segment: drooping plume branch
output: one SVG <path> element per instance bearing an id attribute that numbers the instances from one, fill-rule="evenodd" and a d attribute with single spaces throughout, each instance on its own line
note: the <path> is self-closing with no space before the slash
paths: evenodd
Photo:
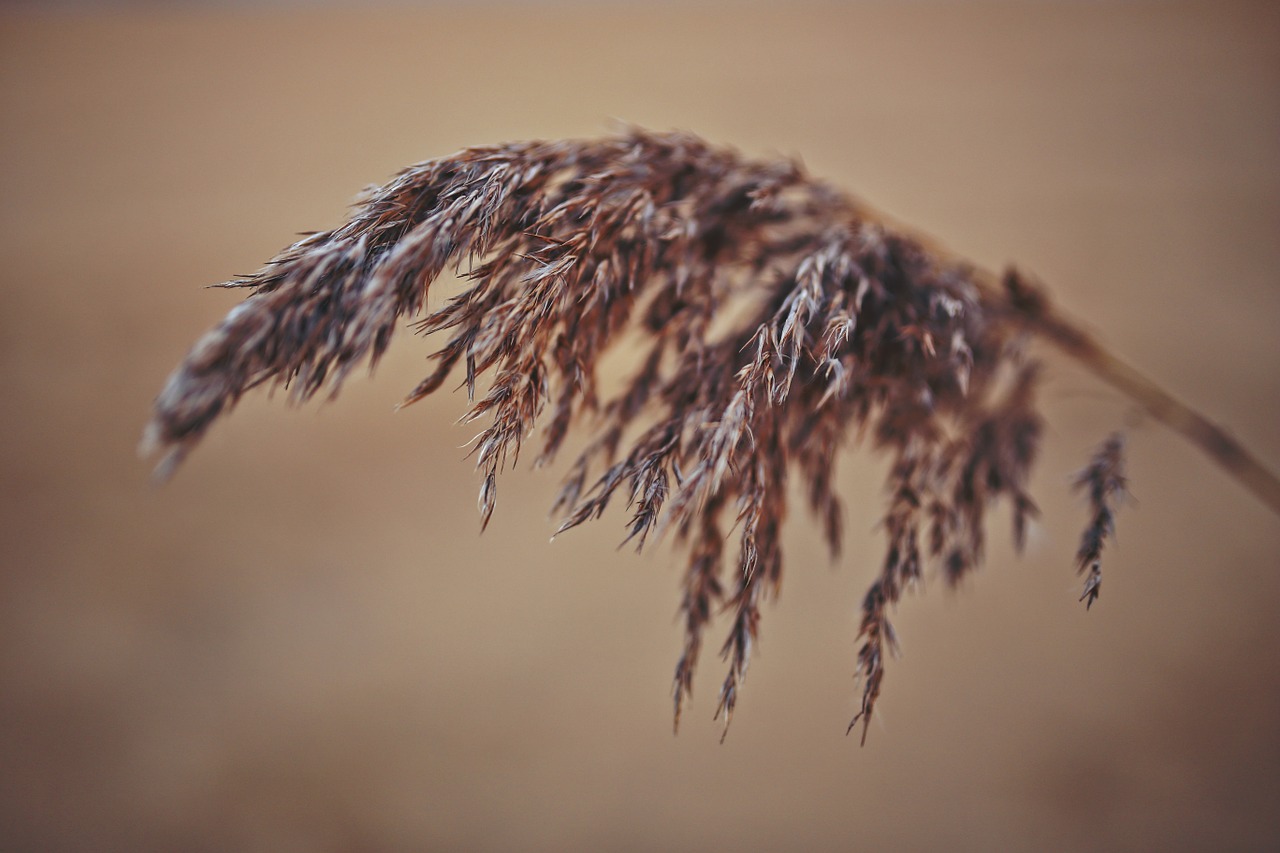
<path id="1" fill-rule="evenodd" d="M 498 477 L 542 424 L 538 462 L 549 463 L 573 429 L 587 435 L 556 502 L 565 530 L 602 515 L 620 491 L 630 510 L 627 538 L 638 546 L 666 530 L 689 555 L 681 604 L 686 641 L 674 677 L 675 720 L 690 694 L 704 633 L 718 610 L 727 611 L 731 629 L 721 651 L 729 666 L 715 707 L 729 725 L 758 634 L 762 603 L 779 591 L 788 481 L 797 478 L 834 554 L 840 547 L 843 516 L 833 467 L 842 444 L 859 434 L 892 460 L 883 526 L 889 539 L 885 561 L 863 604 L 857 667 L 864 686 L 858 715 L 865 737 L 895 640 L 889 612 L 930 565 L 955 583 L 981 562 L 987 509 L 1004 499 L 1011 508 L 1017 542 L 1036 508 L 1026 488 L 1042 430 L 1034 399 L 1040 369 L 1026 349 L 1029 337 L 1048 339 L 1188 436 L 1279 511 L 1280 484 L 1236 443 L 1116 360 L 1051 308 L 1041 291 L 1013 272 L 1000 279 L 951 256 L 785 161 L 751 161 L 687 134 L 635 132 L 604 140 L 535 142 L 472 149 L 414 166 L 362 197 L 342 227 L 306 236 L 253 275 L 225 283 L 252 295 L 202 338 L 161 390 L 143 446 L 162 455 L 158 471 L 165 476 L 247 390 L 263 384 L 286 387 L 294 402 L 337 390 L 353 367 L 378 362 L 400 323 L 423 314 L 431 282 L 448 272 L 464 279 L 464 291 L 416 322 L 419 333 L 445 333 L 431 372 L 406 398 L 412 404 L 460 373 L 471 404 L 465 419 L 484 423 L 475 443 L 482 525 L 494 512 Z M 624 340 L 638 349 L 636 370 L 617 388 L 596 375 L 602 356 Z"/>
<path id="2" fill-rule="evenodd" d="M 1117 434 L 1109 438 L 1098 451 L 1088 465 L 1076 478 L 1075 489 L 1087 492 L 1091 511 L 1091 519 L 1083 534 L 1077 554 L 1078 572 L 1087 575 L 1081 599 L 1088 609 L 1099 596 L 1102 582 L 1101 563 L 1102 550 L 1108 538 L 1114 535 L 1116 502 L 1125 495 L 1126 479 L 1123 472 L 1123 439 Z"/>

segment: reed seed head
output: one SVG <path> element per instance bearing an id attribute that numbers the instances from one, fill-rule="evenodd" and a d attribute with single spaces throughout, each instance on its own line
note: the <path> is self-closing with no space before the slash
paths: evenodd
<path id="1" fill-rule="evenodd" d="M 1043 293 L 1011 271 L 1004 292 L 983 287 L 971 267 L 942 258 L 919 241 L 880 223 L 854 200 L 786 160 L 750 160 L 688 134 L 635 130 L 603 140 L 533 142 L 477 148 L 412 166 L 362 196 L 340 228 L 303 236 L 255 274 L 225 282 L 250 296 L 198 342 L 158 395 L 144 441 L 166 475 L 251 387 L 280 386 L 297 402 L 337 391 L 354 366 L 376 363 L 407 318 L 423 336 L 437 336 L 431 372 L 404 400 L 412 404 L 460 374 L 470 403 L 464 419 L 482 425 L 471 452 L 480 475 L 480 523 L 487 524 L 496 506 L 498 477 L 533 440 L 539 464 L 552 462 L 571 431 L 587 437 L 556 499 L 562 532 L 602 515 L 614 499 L 628 507 L 626 539 L 640 549 L 666 531 L 686 555 L 680 605 L 685 643 L 673 677 L 674 715 L 677 726 L 710 623 L 723 610 L 730 628 L 719 651 L 727 666 L 715 709 L 729 727 L 759 633 L 762 604 L 780 591 L 789 481 L 797 480 L 833 554 L 839 552 L 845 522 L 835 467 L 842 448 L 858 435 L 890 461 L 883 518 L 887 553 L 863 602 L 856 663 L 863 687 L 856 717 L 864 740 L 896 639 L 890 616 L 903 594 L 933 571 L 956 584 L 982 562 L 987 511 L 1003 501 L 1012 511 L 1017 542 L 1037 510 L 1026 488 L 1042 430 L 1035 404 L 1040 365 L 1028 355 L 1026 317 L 1045 308 Z M 1079 555 L 1090 605 L 1098 595 L 1097 555 L 1111 530 L 1111 501 L 1122 484 L 1117 451 L 1098 456 L 1082 476 L 1095 513 Z M 625 341 L 639 350 L 634 370 L 618 388 L 599 381 L 601 357 Z M 463 278 L 463 291 L 424 317 L 429 287 L 446 272 Z"/>

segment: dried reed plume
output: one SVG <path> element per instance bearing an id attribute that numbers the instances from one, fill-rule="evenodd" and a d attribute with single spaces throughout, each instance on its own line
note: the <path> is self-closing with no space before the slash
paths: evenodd
<path id="1" fill-rule="evenodd" d="M 360 197 L 348 222 L 335 230 L 306 235 L 255 274 L 225 283 L 253 293 L 198 342 L 157 398 L 143 449 L 163 453 L 158 471 L 165 476 L 247 389 L 263 384 L 286 387 L 295 402 L 338 388 L 355 365 L 377 363 L 402 319 L 423 313 L 430 284 L 446 271 L 461 276 L 466 289 L 415 324 L 420 333 L 447 332 L 430 374 L 405 399 L 412 404 L 461 372 L 471 406 L 464 419 L 484 421 L 474 446 L 482 525 L 494 511 L 498 477 L 542 423 L 537 463 L 550 462 L 575 426 L 590 439 L 569 469 L 556 504 L 563 531 L 600 516 L 619 492 L 631 511 L 626 538 L 638 547 L 666 530 L 688 555 L 681 604 L 685 644 L 673 677 L 676 726 L 710 622 L 723 609 L 731 622 L 721 652 L 728 665 L 715 710 L 729 725 L 747 670 L 764 600 L 778 594 L 789 479 L 797 479 L 834 555 L 840 548 L 843 518 L 834 465 L 845 439 L 860 435 L 890 460 L 885 514 L 887 555 L 863 602 L 857 661 L 863 739 L 882 687 L 886 657 L 896 646 L 890 611 L 931 565 L 954 585 L 982 561 L 986 510 L 1002 500 L 1011 508 L 1017 544 L 1036 508 L 1026 488 L 1042 430 L 1034 399 L 1040 370 L 1026 347 L 1031 336 L 1050 340 L 1196 442 L 1278 510 L 1280 483 L 1227 435 L 1116 360 L 1051 308 L 1041 291 L 1013 270 L 998 278 L 955 259 L 785 161 L 751 161 L 689 135 L 635 131 L 599 141 L 533 142 L 472 149 L 411 167 Z M 1112 440 L 1082 475 L 1094 512 L 1078 558 L 1089 575 L 1084 597 L 1092 604 L 1099 591 L 1098 553 L 1112 528 L 1112 501 L 1122 486 L 1119 441 Z M 596 376 L 603 354 L 623 342 L 638 347 L 637 370 L 617 389 Z"/>

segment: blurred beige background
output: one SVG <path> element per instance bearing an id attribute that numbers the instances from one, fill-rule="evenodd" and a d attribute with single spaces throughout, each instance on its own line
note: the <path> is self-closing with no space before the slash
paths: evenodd
<path id="1" fill-rule="evenodd" d="M 1051 356 L 1046 444 L 1035 487 L 1045 515 L 1023 560 L 1011 557 L 1003 515 L 986 568 L 957 596 L 935 584 L 899 609 L 905 656 L 892 666 L 867 747 L 848 737 L 858 603 L 878 564 L 879 465 L 854 455 L 842 468 L 851 542 L 838 566 L 830 566 L 806 521 L 789 528 L 784 595 L 766 614 L 760 648 L 726 744 L 711 716 L 723 667 L 709 649 L 680 736 L 670 734 L 669 684 L 680 641 L 675 615 L 679 566 L 669 551 L 619 552 L 621 513 L 547 545 L 556 471 L 508 476 L 490 532 L 479 537 L 460 397 L 446 395 L 395 415 L 390 409 L 422 374 L 430 345 L 405 333 L 373 380 L 352 381 L 336 404 L 297 410 L 258 394 L 245 401 L 166 487 L 153 487 L 134 449 L 153 394 L 192 341 L 240 298 L 201 287 L 254 269 L 299 231 L 336 225 L 355 191 L 406 164 L 484 142 L 606 133 L 612 119 L 697 132 L 752 154 L 785 153 L 986 265 L 1018 261 L 1119 351 L 1280 466 L 1280 7 L 1273 3 L 872 2 L 799 5 L 443 5 L 413 9 L 143 7 L 129 11 L 7 9 L 0 22 L 0 850 L 1264 850 L 1280 844 L 1280 520 L 1193 450 L 1073 367 Z M 1071 562 L 1085 509 L 1065 487 L 1094 444 L 1117 426 L 1130 425 L 1132 487 L 1099 606 L 1085 613 Z"/>

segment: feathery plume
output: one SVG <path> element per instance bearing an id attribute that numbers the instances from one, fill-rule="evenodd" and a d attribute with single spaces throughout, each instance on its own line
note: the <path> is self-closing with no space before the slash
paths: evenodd
<path id="1" fill-rule="evenodd" d="M 1042 291 L 1013 270 L 999 279 L 910 234 L 787 160 L 750 161 L 686 133 L 634 131 L 602 140 L 533 142 L 474 148 L 408 168 L 358 199 L 348 221 L 336 229 L 304 236 L 254 274 L 224 283 L 251 295 L 197 343 L 160 392 L 143 441 L 165 477 L 247 390 L 261 385 L 284 387 L 295 403 L 338 390 L 354 366 L 378 363 L 399 324 L 412 317 L 421 335 L 442 334 L 432 370 L 404 401 L 419 401 L 460 372 L 470 406 L 463 419 L 484 424 L 471 452 L 479 472 L 482 528 L 495 510 L 498 478 L 542 425 L 537 463 L 551 463 L 572 429 L 589 434 L 555 502 L 562 532 L 602 515 L 615 496 L 629 506 L 626 540 L 641 547 L 667 530 L 688 556 L 681 603 L 685 637 L 673 684 L 675 725 L 690 695 L 704 634 L 719 609 L 727 612 L 731 628 L 720 652 L 729 666 L 715 707 L 728 729 L 758 636 L 762 604 L 780 591 L 788 480 L 798 479 L 833 555 L 839 551 L 844 522 L 834 465 L 848 437 L 864 435 L 889 459 L 886 558 L 863 603 L 856 667 L 864 685 L 858 714 L 865 733 L 881 690 L 886 656 L 897 646 L 888 614 L 931 565 L 953 584 L 982 562 L 986 512 L 1003 500 L 1011 509 L 1018 544 L 1036 508 L 1026 489 L 1042 431 L 1033 400 L 1040 370 L 1026 343 L 1035 336 L 1059 346 L 1193 439 L 1235 459 L 1235 473 L 1278 508 L 1280 485 L 1222 432 L 1151 385 L 1052 310 Z M 636 369 L 616 391 L 598 381 L 601 356 L 624 340 L 640 348 Z M 423 317 L 430 285 L 445 272 L 464 279 L 464 291 Z M 1096 507 L 1097 549 L 1110 530 L 1108 474 L 1094 460 L 1103 491 Z"/>

